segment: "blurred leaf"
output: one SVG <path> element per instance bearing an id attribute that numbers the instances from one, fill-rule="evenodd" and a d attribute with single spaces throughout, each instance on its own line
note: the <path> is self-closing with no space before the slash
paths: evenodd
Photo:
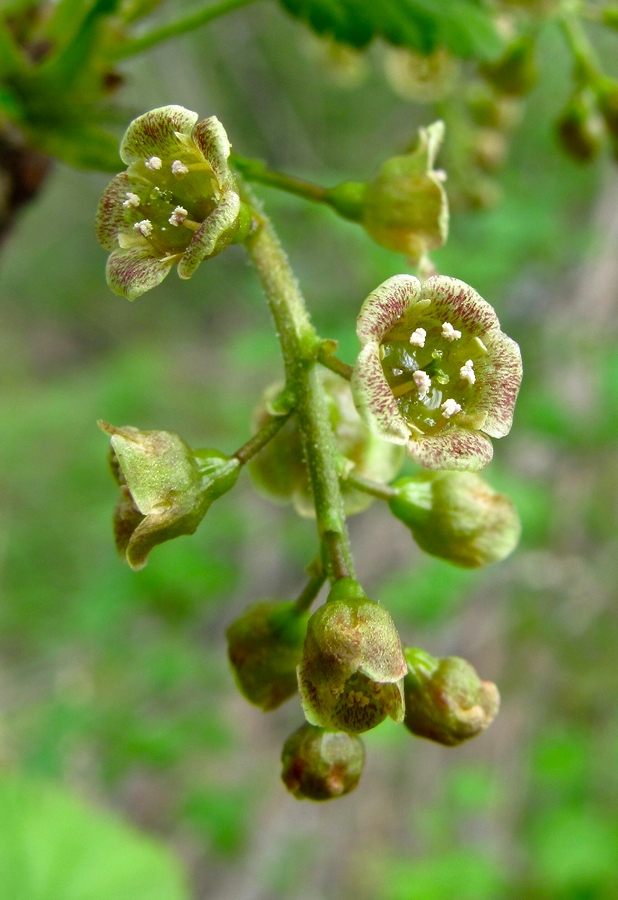
<path id="1" fill-rule="evenodd" d="M 616 877 L 616 861 L 618 857 L 618 833 L 615 823 L 607 821 L 592 812 L 576 809 L 560 808 L 544 814 L 537 812 L 533 825 L 530 844 L 535 872 L 542 885 L 550 889 L 600 885 Z"/>
<path id="2" fill-rule="evenodd" d="M 228 790 L 221 788 L 195 791 L 187 799 L 184 811 L 188 819 L 195 828 L 207 837 L 213 848 L 221 854 L 232 854 L 240 850 L 244 842 L 248 829 L 251 807 L 245 791 L 234 788 Z"/>
<path id="3" fill-rule="evenodd" d="M 391 862 L 385 873 L 382 896 L 387 900 L 493 900 L 502 895 L 500 871 L 496 864 L 472 851 L 466 852 L 462 851 L 429 859 L 410 862 Z"/>
<path id="4" fill-rule="evenodd" d="M 109 814 L 89 808 L 63 791 L 44 782 L 6 777 L 0 781 L 0 880 L 2 895 L 7 900 L 145 900 L 183 900 L 187 898 L 180 866 L 166 848 L 151 839 L 147 839 Z"/>
<path id="5" fill-rule="evenodd" d="M 96 125 L 72 123 L 58 123 L 56 127 L 47 129 L 40 128 L 32 129 L 31 139 L 33 145 L 40 151 L 55 157 L 65 163 L 80 169 L 91 169 L 117 173 L 122 167 L 118 152 L 118 139 Z"/>
<path id="6" fill-rule="evenodd" d="M 437 560 L 432 559 L 419 566 L 397 573 L 387 580 L 376 592 L 376 598 L 392 611 L 393 615 L 400 616 L 417 625 L 434 623 L 443 620 L 453 612 L 478 575 Z"/>

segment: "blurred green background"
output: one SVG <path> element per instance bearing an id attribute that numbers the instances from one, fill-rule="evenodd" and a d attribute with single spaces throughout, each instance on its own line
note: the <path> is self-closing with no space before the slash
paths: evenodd
<path id="1" fill-rule="evenodd" d="M 563 157 L 551 129 L 570 92 L 570 69 L 556 29 L 548 25 L 540 36 L 540 76 L 499 178 L 504 200 L 488 211 L 454 211 L 449 244 L 434 257 L 441 272 L 466 280 L 497 308 L 505 331 L 521 343 L 526 374 L 511 436 L 499 443 L 486 477 L 515 500 L 525 525 L 521 547 L 510 560 L 484 573 L 466 573 L 417 552 L 408 533 L 378 502 L 350 522 L 360 576 L 370 595 L 389 606 L 407 643 L 468 658 L 502 692 L 502 711 L 487 733 L 458 750 L 419 741 L 391 723 L 367 735 L 368 764 L 357 792 L 333 804 L 295 802 L 279 783 L 279 746 L 302 719 L 297 700 L 266 716 L 238 696 L 226 661 L 224 630 L 248 603 L 263 597 L 294 597 L 317 548 L 313 525 L 255 495 L 247 476 L 212 508 L 196 535 L 156 548 L 146 569 L 136 575 L 117 559 L 109 523 L 117 492 L 105 466 L 107 442 L 95 420 L 177 431 L 190 443 L 231 452 L 250 435 L 249 416 L 264 387 L 282 375 L 276 340 L 257 281 L 238 246 L 228 250 L 183 284 L 173 273 L 161 287 L 132 304 L 110 293 L 92 226 L 98 197 L 108 178 L 58 166 L 41 197 L 22 216 L 1 257 L 0 401 L 0 765 L 5 774 L 19 772 L 34 784 L 53 782 L 163 840 L 182 864 L 191 896 L 200 900 L 614 900 L 618 895 L 618 602 L 618 334 L 618 175 L 609 160 L 585 169 Z M 173 102 L 222 119 L 238 153 L 265 158 L 271 166 L 328 183 L 369 178 L 380 160 L 404 147 L 440 110 L 401 98 L 384 77 L 384 48 L 378 44 L 360 59 L 334 54 L 276 7 L 260 3 L 125 65 L 127 117 Z M 361 301 L 384 278 L 405 270 L 405 260 L 375 246 L 361 230 L 301 201 L 261 188 L 322 334 L 340 339 L 341 355 L 351 362 L 357 349 L 353 323 Z M 121 898 L 111 885 L 94 891 L 111 858 L 100 853 L 81 888 L 34 895 L 17 886 L 1 900 Z M 182 894 L 179 872 L 144 889 L 144 900 L 174 900 Z M 0 832 L 12 828 L 0 798 Z"/>

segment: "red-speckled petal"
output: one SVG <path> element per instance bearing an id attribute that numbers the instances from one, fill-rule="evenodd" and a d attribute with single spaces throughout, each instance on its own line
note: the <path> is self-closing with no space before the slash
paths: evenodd
<path id="1" fill-rule="evenodd" d="M 475 398 L 475 409 L 487 411 L 487 417 L 483 425 L 483 431 L 492 437 L 499 438 L 508 434 L 512 425 L 514 409 L 523 374 L 520 349 L 517 343 L 496 329 L 484 336 L 483 341 L 488 351 L 487 356 L 478 359 L 476 363 L 478 378 L 478 399 Z"/>
<path id="2" fill-rule="evenodd" d="M 109 256 L 106 269 L 106 274 L 108 285 L 112 291 L 132 301 L 142 294 L 155 287 L 162 282 L 169 272 L 178 257 L 171 257 L 164 259 L 160 259 L 153 255 L 149 247 L 135 247 L 133 248 L 113 251 Z"/>
<path id="3" fill-rule="evenodd" d="M 408 454 L 418 464 L 426 468 L 436 470 L 451 470 L 476 471 L 482 469 L 492 460 L 493 448 L 491 441 L 485 434 L 456 426 L 439 434 L 410 440 L 407 447 Z"/>
<path id="4" fill-rule="evenodd" d="M 448 322 L 456 329 L 462 331 L 468 336 L 477 336 L 481 337 L 490 330 L 499 328 L 499 321 L 493 308 L 475 290 L 465 283 L 457 279 L 445 276 L 432 276 L 422 285 L 422 297 L 432 301 L 432 305 L 427 309 L 427 313 L 441 322 Z"/>
<path id="5" fill-rule="evenodd" d="M 351 386 L 355 405 L 360 415 L 371 430 L 381 438 L 396 444 L 405 444 L 409 441 L 410 430 L 400 413 L 396 400 L 384 375 L 379 356 L 379 346 L 375 341 L 365 345 L 358 357 L 351 381 Z"/>
<path id="6" fill-rule="evenodd" d="M 130 180 L 126 173 L 121 173 L 113 178 L 105 190 L 100 200 L 95 223 L 96 234 L 99 242 L 106 250 L 115 250 L 118 246 L 117 234 L 123 229 L 127 228 L 126 211 L 122 203 L 127 200 L 127 193 L 132 191 Z"/>
<path id="7" fill-rule="evenodd" d="M 189 137 L 198 119 L 198 114 L 179 106 L 171 105 L 152 110 L 134 120 L 129 126 L 120 145 L 120 157 L 125 164 L 129 165 L 140 160 L 144 161 L 153 156 L 164 158 L 172 156 L 183 146 L 174 132 L 181 132 Z"/>
<path id="8" fill-rule="evenodd" d="M 190 278 L 203 260 L 216 255 L 224 249 L 232 240 L 238 227 L 238 218 L 240 210 L 240 198 L 234 191 L 227 191 L 216 208 L 195 233 L 178 265 L 178 273 L 181 278 L 186 279 Z"/>
<path id="9" fill-rule="evenodd" d="M 205 158 L 211 166 L 221 188 L 229 179 L 231 175 L 228 164 L 231 147 L 226 131 L 217 117 L 213 116 L 198 123 L 193 132 L 193 140 L 202 152 Z"/>
<path id="10" fill-rule="evenodd" d="M 357 319 L 357 334 L 362 346 L 373 340 L 379 342 L 420 296 L 421 285 L 418 279 L 411 275 L 401 274 L 392 277 L 385 281 L 368 296 L 362 306 Z"/>

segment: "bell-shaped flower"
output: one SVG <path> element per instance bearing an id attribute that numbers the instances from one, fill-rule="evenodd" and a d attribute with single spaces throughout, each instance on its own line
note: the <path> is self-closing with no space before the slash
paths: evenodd
<path id="1" fill-rule="evenodd" d="M 141 431 L 131 426 L 119 428 L 100 421 L 99 426 L 111 437 L 113 456 L 112 470 L 122 490 L 114 516 L 114 532 L 117 547 L 135 571 L 143 568 L 153 547 L 173 538 L 194 533 L 213 501 L 235 485 L 240 469 L 240 462 L 215 450 L 192 450 L 174 433 L 163 431 Z"/>
<path id="2" fill-rule="evenodd" d="M 455 746 L 477 735 L 491 724 L 499 709 L 500 697 L 495 684 L 481 680 L 472 666 L 465 660 L 458 657 L 436 658 L 418 648 L 408 648 L 404 651 L 408 666 L 408 673 L 404 680 L 405 703 L 406 707 L 404 725 L 414 734 L 448 746 Z"/>
<path id="3" fill-rule="evenodd" d="M 321 801 L 337 798 L 354 790 L 361 777 L 365 756 L 363 743 L 359 737 L 339 731 L 326 729 L 305 723 L 286 740 L 282 752 L 282 779 L 287 789 L 298 799 Z"/>
<path id="4" fill-rule="evenodd" d="M 393 514 L 409 527 L 416 542 L 426 552 L 461 567 L 476 568 L 500 561 L 510 554 L 516 547 L 521 533 L 521 525 L 517 511 L 508 497 L 494 490 L 476 473 L 447 471 L 435 472 L 423 471 L 412 477 L 401 479 L 392 486 L 397 493 L 388 503 Z"/>
<path id="5" fill-rule="evenodd" d="M 96 221 L 97 237 L 102 246 L 111 252 L 107 263 L 106 276 L 111 290 L 132 300 L 159 284 L 176 263 L 180 278 L 190 279 L 201 261 L 216 255 L 230 243 L 245 236 L 250 223 L 250 215 L 240 200 L 233 175 L 228 165 L 230 146 L 225 130 L 216 116 L 198 122 L 198 114 L 178 106 L 167 106 L 145 113 L 130 124 L 121 143 L 119 155 L 128 168 L 112 180 L 101 198 Z"/>
<path id="6" fill-rule="evenodd" d="M 333 373 L 324 371 L 320 373 L 325 387 L 330 419 L 337 447 L 347 471 L 377 482 L 386 483 L 397 475 L 404 457 L 402 448 L 382 440 L 371 431 L 363 421 L 355 408 L 348 382 Z M 249 464 L 249 470 L 256 486 L 275 502 L 292 502 L 299 515 L 315 517 L 312 489 L 303 451 L 301 434 L 296 419 L 292 416 L 281 430 Z M 272 419 L 272 400 L 280 394 L 283 386 L 278 382 L 267 389 L 254 413 L 253 423 L 256 433 Z M 364 511 L 373 501 L 373 497 L 349 487 L 344 482 L 342 489 L 345 514 L 349 516 Z"/>
<path id="7" fill-rule="evenodd" d="M 240 692 L 251 702 L 265 711 L 273 710 L 297 692 L 298 687 L 296 669 L 301 660 L 309 613 L 298 611 L 294 602 L 262 601 L 250 606 L 227 630 L 228 654 Z"/>
<path id="8" fill-rule="evenodd" d="M 350 579 L 343 579 L 334 585 L 327 602 L 314 613 L 309 620 L 302 661 L 297 669 L 301 702 L 307 719 L 311 724 L 359 734 L 376 727 L 388 716 L 399 722 L 403 720 L 403 678 L 407 670 L 398 633 L 390 615 L 385 608 L 367 599 L 358 585 Z"/>
<path id="9" fill-rule="evenodd" d="M 362 346 L 352 378 L 352 390 L 359 413 L 377 435 L 396 444 L 406 445 L 409 456 L 417 463 L 429 469 L 481 469 L 491 460 L 493 453 L 491 438 L 503 437 L 510 431 L 515 403 L 522 378 L 522 363 L 518 345 L 503 333 L 494 309 L 464 282 L 445 276 L 433 276 L 423 283 L 411 275 L 398 275 L 389 279 L 372 292 L 365 301 L 358 316 L 357 333 Z"/>

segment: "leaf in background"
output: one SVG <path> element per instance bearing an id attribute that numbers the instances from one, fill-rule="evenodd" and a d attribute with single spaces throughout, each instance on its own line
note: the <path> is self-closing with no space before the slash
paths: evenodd
<path id="1" fill-rule="evenodd" d="M 181 867 L 164 845 L 141 835 L 109 814 L 89 808 L 64 791 L 47 783 L 15 777 L 5 777 L 0 780 L 0 881 L 2 897 L 12 900 L 188 900 Z"/>
<path id="2" fill-rule="evenodd" d="M 301 19 L 320 35 L 329 35 L 339 42 L 359 48 L 365 47 L 375 38 L 380 37 L 397 46 L 404 46 L 419 53 L 429 54 L 439 47 L 445 47 L 455 55 L 464 58 L 474 57 L 483 60 L 493 59 L 500 55 L 503 45 L 488 11 L 480 0 L 366 0 L 280 0 L 284 7 L 294 16 Z"/>

